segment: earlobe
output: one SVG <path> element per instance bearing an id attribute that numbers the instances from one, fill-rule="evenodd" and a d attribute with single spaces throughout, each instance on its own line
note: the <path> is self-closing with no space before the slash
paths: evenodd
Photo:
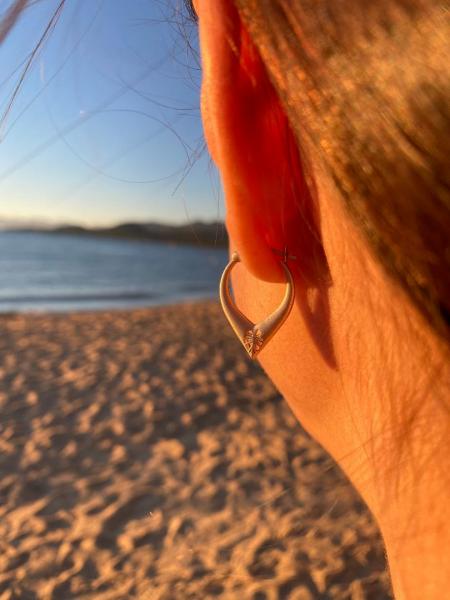
<path id="1" fill-rule="evenodd" d="M 298 257 L 296 269 L 305 281 L 313 278 L 318 265 L 326 263 L 321 245 L 317 212 L 310 188 L 306 183 L 297 143 L 283 108 L 268 76 L 257 50 L 250 39 L 232 3 L 222 0 L 207 2 L 198 0 L 201 48 L 204 71 L 202 95 L 202 109 L 207 140 L 222 177 L 227 211 L 226 222 L 233 248 L 238 251 L 242 261 L 248 270 L 259 279 L 274 282 L 284 281 L 284 275 L 273 249 L 281 250 L 287 246 L 290 252 Z"/>

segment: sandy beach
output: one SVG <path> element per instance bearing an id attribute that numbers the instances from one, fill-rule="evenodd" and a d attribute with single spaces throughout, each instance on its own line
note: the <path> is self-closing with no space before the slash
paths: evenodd
<path id="1" fill-rule="evenodd" d="M 217 598 L 245 600 L 384 600 L 391 598 L 382 543 L 371 516 L 331 459 L 302 429 L 259 367 L 248 360 L 230 331 L 216 302 L 201 303 L 132 311 L 45 315 L 9 315 L 0 317 L 0 600 L 127 600 L 179 600 Z"/>

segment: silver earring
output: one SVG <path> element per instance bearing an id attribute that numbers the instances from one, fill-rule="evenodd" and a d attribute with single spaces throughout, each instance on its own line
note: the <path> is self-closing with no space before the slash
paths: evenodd
<path id="1" fill-rule="evenodd" d="M 274 251 L 283 256 L 283 261 L 280 263 L 284 271 L 286 278 L 286 289 L 284 297 L 281 303 L 277 309 L 261 322 L 255 324 L 246 317 L 237 307 L 231 295 L 229 287 L 229 282 L 230 274 L 235 265 L 240 261 L 238 254 L 234 251 L 230 261 L 225 268 L 220 281 L 220 298 L 223 310 L 230 324 L 249 355 L 253 360 L 271 339 L 286 320 L 293 306 L 295 292 L 293 278 L 291 273 L 287 265 L 287 259 L 296 257 L 289 256 L 285 248 L 284 252 Z"/>

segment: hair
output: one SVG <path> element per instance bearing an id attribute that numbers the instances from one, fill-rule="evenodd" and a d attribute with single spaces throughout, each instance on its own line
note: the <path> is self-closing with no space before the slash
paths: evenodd
<path id="1" fill-rule="evenodd" d="M 319 158 L 336 186 L 350 214 L 364 233 L 372 249 L 387 271 L 401 286 L 435 332 L 448 343 L 450 320 L 450 171 L 447 166 L 450 149 L 449 62 L 450 50 L 449 11 L 442 2 L 431 0 L 297 0 L 233 0 L 241 19 L 261 57 L 290 122 L 305 166 L 313 162 L 312 155 Z"/>

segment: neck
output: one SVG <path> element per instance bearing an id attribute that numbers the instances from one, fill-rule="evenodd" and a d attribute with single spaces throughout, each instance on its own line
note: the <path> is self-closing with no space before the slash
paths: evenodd
<path id="1" fill-rule="evenodd" d="M 443 485 L 444 481 L 431 481 L 424 477 L 420 484 L 420 493 L 416 492 L 414 486 L 408 490 L 400 491 L 392 501 L 390 509 L 377 515 L 379 524 L 385 543 L 392 582 L 396 600 L 436 600 L 446 595 L 443 590 L 450 590 L 450 533 L 449 528 L 450 512 L 448 499 L 450 495 L 450 487 Z"/>
<path id="2" fill-rule="evenodd" d="M 433 536 L 429 534 L 417 535 L 416 540 L 404 541 L 403 548 L 399 543 L 395 543 L 396 550 L 392 548 L 386 537 L 385 541 L 392 584 L 396 600 L 437 600 L 445 597 L 450 585 L 449 563 L 450 543 L 449 535 L 442 532 Z"/>
<path id="3" fill-rule="evenodd" d="M 404 423 L 401 430 L 406 436 L 400 445 L 396 434 L 396 444 L 384 439 L 379 443 L 380 453 L 373 456 L 365 476 L 357 483 L 361 493 L 375 516 L 384 539 L 393 588 L 396 600 L 438 600 L 446 595 L 443 590 L 450 590 L 450 459 L 450 434 L 448 410 L 440 400 L 432 404 L 433 409 L 426 419 L 417 417 L 407 434 Z"/>
<path id="4" fill-rule="evenodd" d="M 450 365 L 447 346 L 423 325 L 421 319 L 395 289 L 380 284 L 379 290 L 387 290 L 374 296 L 367 308 L 366 322 L 370 324 L 370 316 L 376 309 L 377 319 L 372 319 L 372 327 L 360 325 L 361 341 L 355 343 L 355 372 L 371 374 L 364 379 L 357 378 L 350 372 L 346 382 L 361 441 L 369 440 L 359 454 L 358 461 L 348 472 L 377 520 L 384 540 L 396 600 L 438 600 L 447 596 L 450 588 L 450 419 L 449 393 Z M 371 272 L 369 279 L 377 282 L 376 273 Z M 359 306 L 365 306 L 363 297 Z"/>

